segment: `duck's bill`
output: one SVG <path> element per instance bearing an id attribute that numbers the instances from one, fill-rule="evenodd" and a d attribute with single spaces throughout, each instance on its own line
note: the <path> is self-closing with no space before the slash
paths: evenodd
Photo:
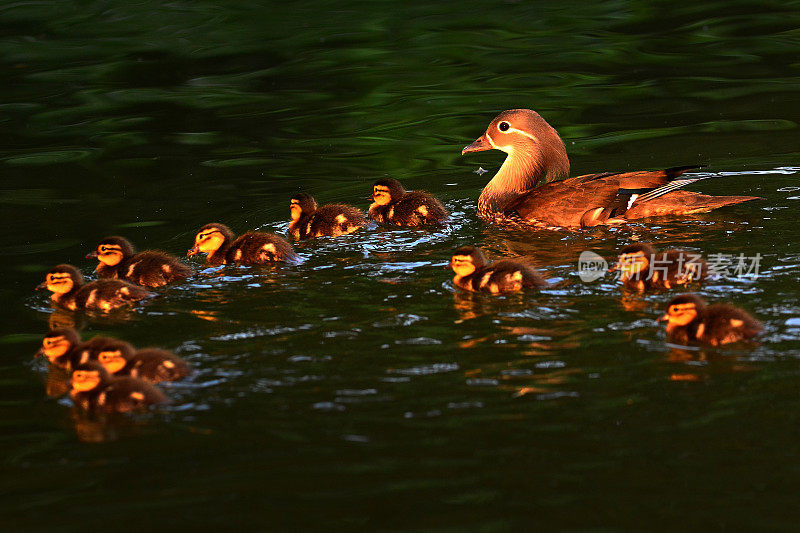
<path id="1" fill-rule="evenodd" d="M 85 257 L 88 258 L 97 258 L 98 256 L 97 251 L 93 251 L 88 253 L 87 253 Z"/>
<path id="2" fill-rule="evenodd" d="M 484 151 L 493 149 L 492 145 L 486 136 L 487 135 L 483 135 L 471 144 L 467 146 L 462 149 L 462 155 L 467 154 L 465 153 Z"/>
<path id="3" fill-rule="evenodd" d="M 660 322 L 665 322 L 669 321 L 669 316 L 670 315 L 666 314 L 662 316 L 657 320 Z"/>
<path id="4" fill-rule="evenodd" d="M 187 256 L 193 256 L 195 255 L 200 251 L 196 248 L 198 247 L 191 247 L 187 252 Z"/>

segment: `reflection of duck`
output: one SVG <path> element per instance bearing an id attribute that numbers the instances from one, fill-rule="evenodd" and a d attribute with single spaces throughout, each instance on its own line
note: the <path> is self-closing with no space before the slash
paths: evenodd
<path id="1" fill-rule="evenodd" d="M 129 306 L 141 300 L 156 295 L 143 288 L 120 280 L 99 280 L 85 284 L 82 276 L 76 268 L 70 265 L 62 264 L 51 269 L 46 275 L 46 280 L 36 288 L 46 288 L 53 293 L 51 298 L 57 305 L 73 311 L 80 309 L 105 312 Z"/>
<path id="2" fill-rule="evenodd" d="M 454 251 L 451 260 L 451 268 L 456 274 L 453 281 L 456 286 L 463 289 L 475 292 L 505 293 L 518 291 L 524 288 L 537 288 L 549 285 L 532 267 L 518 260 L 508 259 L 499 260 L 490 264 L 483 253 L 478 247 L 464 246 Z"/>
<path id="3" fill-rule="evenodd" d="M 46 357 L 51 366 L 68 369 L 71 365 L 71 356 L 74 349 L 80 344 L 80 339 L 77 332 L 71 328 L 58 328 L 50 331 L 43 337 L 40 350 L 36 354 L 37 357 L 42 356 Z"/>
<path id="4" fill-rule="evenodd" d="M 422 191 L 405 191 L 400 182 L 391 178 L 378 180 L 373 187 L 372 203 L 369 208 L 368 216 L 377 222 L 392 225 L 410 227 L 443 222 L 447 218 L 448 214 L 441 202 L 429 193 Z"/>
<path id="5" fill-rule="evenodd" d="M 218 265 L 233 263 L 247 265 L 261 264 L 291 260 L 296 257 L 290 244 L 284 239 L 275 234 L 262 232 L 248 232 L 237 238 L 227 226 L 219 223 L 210 223 L 200 228 L 196 235 L 194 246 L 188 250 L 187 255 L 192 256 L 198 253 L 205 253 L 209 263 Z"/>
<path id="6" fill-rule="evenodd" d="M 617 264 L 609 270 L 617 270 L 621 272 L 620 279 L 627 287 L 641 291 L 657 289 L 670 289 L 674 287 L 704 280 L 708 275 L 708 266 L 700 255 L 683 250 L 668 250 L 659 254 L 650 244 L 638 243 L 624 247 L 620 252 Z"/>
<path id="7" fill-rule="evenodd" d="M 335 237 L 353 232 L 365 225 L 366 221 L 362 212 L 357 208 L 342 204 L 329 204 L 318 207 L 316 202 L 312 196 L 306 193 L 298 193 L 291 198 L 290 208 L 291 220 L 288 230 L 290 235 L 297 240 L 326 236 Z"/>
<path id="8" fill-rule="evenodd" d="M 96 362 L 89 362 L 78 365 L 72 372 L 72 385 L 71 396 L 75 404 L 88 411 L 125 412 L 143 409 L 149 406 L 169 403 L 168 399 L 158 388 L 144 381 L 130 377 L 123 377 L 117 378 L 110 376 L 103 366 Z"/>
<path id="9" fill-rule="evenodd" d="M 98 258 L 99 264 L 95 270 L 100 278 L 120 279 L 146 287 L 155 288 L 177 281 L 182 281 L 189 277 L 192 273 L 191 269 L 176 258 L 160 251 L 150 250 L 136 253 L 133 246 L 127 239 L 113 235 L 102 240 L 97 246 L 96 250 L 87 254 L 87 258 Z"/>
<path id="10" fill-rule="evenodd" d="M 691 192 L 674 190 L 692 181 L 680 177 L 685 171 L 695 167 L 682 167 L 656 171 L 614 172 L 586 175 L 554 181 L 569 175 L 569 163 L 563 142 L 556 131 L 537 113 L 528 109 L 515 109 L 505 111 L 492 120 L 485 133 L 470 145 L 463 149 L 461 154 L 498 148 L 508 154 L 501 168 L 481 193 L 478 203 L 478 215 L 493 222 L 514 221 L 533 225 L 580 227 L 620 223 L 630 220 L 662 215 L 683 215 L 708 211 L 720 207 L 755 199 L 748 196 L 710 196 Z"/>
<path id="11" fill-rule="evenodd" d="M 667 312 L 660 320 L 668 322 L 666 329 L 669 340 L 685 344 L 691 341 L 696 341 L 716 346 L 753 338 L 764 329 L 759 322 L 743 310 L 727 304 L 715 304 L 707 306 L 701 298 L 693 294 L 685 294 L 673 298 L 667 306 Z"/>

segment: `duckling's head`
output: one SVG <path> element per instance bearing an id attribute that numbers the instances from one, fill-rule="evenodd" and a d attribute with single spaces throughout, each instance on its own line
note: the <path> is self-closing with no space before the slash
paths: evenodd
<path id="1" fill-rule="evenodd" d="M 406 193 L 403 187 L 397 179 L 390 178 L 379 180 L 373 185 L 373 193 L 372 200 L 378 205 L 387 205 L 390 203 L 398 201 Z"/>
<path id="2" fill-rule="evenodd" d="M 450 266 L 457 276 L 462 277 L 470 275 L 478 269 L 486 265 L 488 262 L 483 252 L 479 248 L 471 246 L 463 246 L 454 251 L 451 260 Z"/>
<path id="3" fill-rule="evenodd" d="M 125 367 L 129 358 L 133 355 L 134 351 L 133 347 L 128 343 L 121 340 L 105 345 L 102 350 L 97 353 L 97 360 L 105 369 L 110 374 L 115 374 Z"/>
<path id="4" fill-rule="evenodd" d="M 97 258 L 99 262 L 112 267 L 117 265 L 124 260 L 134 255 L 135 251 L 133 246 L 127 239 L 117 236 L 112 236 L 101 240 L 97 246 L 96 250 L 87 254 L 86 258 Z"/>
<path id="5" fill-rule="evenodd" d="M 45 281 L 37 287 L 37 289 L 44 288 L 58 295 L 66 294 L 83 284 L 83 278 L 78 269 L 71 265 L 65 264 L 55 266 L 46 274 Z"/>
<path id="6" fill-rule="evenodd" d="M 44 355 L 51 364 L 55 362 L 57 358 L 64 356 L 66 354 L 80 342 L 79 336 L 75 330 L 71 328 L 60 328 L 52 330 L 44 336 L 40 350 L 37 352 L 37 356 Z"/>
<path id="7" fill-rule="evenodd" d="M 564 144 L 557 132 L 535 111 L 528 109 L 512 109 L 503 112 L 493 119 L 483 135 L 462 150 L 462 154 L 493 149 L 501 150 L 522 163 L 522 167 L 515 170 L 515 174 L 526 174 L 526 176 L 515 176 L 519 179 L 527 178 L 529 174 L 545 178 L 546 182 L 569 174 L 569 163 Z"/>
<path id="8" fill-rule="evenodd" d="M 290 207 L 290 211 L 291 219 L 295 221 L 300 219 L 304 215 L 309 215 L 314 213 L 317 208 L 317 204 L 312 196 L 306 193 L 298 193 L 291 198 Z"/>
<path id="9" fill-rule="evenodd" d="M 200 228 L 196 235 L 194 246 L 187 251 L 187 256 L 193 256 L 199 253 L 205 253 L 211 256 L 224 245 L 233 241 L 234 235 L 232 231 L 226 226 L 220 223 L 209 223 Z"/>
<path id="10" fill-rule="evenodd" d="M 695 320 L 698 316 L 705 308 L 705 303 L 699 296 L 692 294 L 685 294 L 674 297 L 667 305 L 666 314 L 659 319 L 668 322 L 667 329 L 669 330 L 675 327 L 685 326 Z"/>
<path id="11" fill-rule="evenodd" d="M 621 271 L 621 279 L 624 281 L 636 277 L 640 277 L 639 274 L 648 270 L 651 261 L 655 256 L 656 252 L 654 248 L 648 244 L 641 243 L 637 243 L 624 247 L 620 252 L 617 263 L 609 270 L 613 271 L 617 270 Z"/>
<path id="12" fill-rule="evenodd" d="M 108 372 L 98 362 L 86 362 L 78 365 L 73 369 L 71 379 L 71 389 L 73 394 L 76 393 L 93 391 L 101 387 L 110 380 Z"/>

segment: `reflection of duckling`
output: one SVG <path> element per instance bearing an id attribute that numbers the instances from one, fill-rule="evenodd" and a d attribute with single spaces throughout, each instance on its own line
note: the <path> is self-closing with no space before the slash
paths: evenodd
<path id="1" fill-rule="evenodd" d="M 506 259 L 489 264 L 483 252 L 478 248 L 470 246 L 464 246 L 454 251 L 451 260 L 451 267 L 456 274 L 453 281 L 456 286 L 466 290 L 478 292 L 503 293 L 519 291 L 524 288 L 533 288 L 547 286 L 548 284 L 532 267 L 518 260 Z"/>
<path id="2" fill-rule="evenodd" d="M 88 254 L 86 258 L 98 258 L 99 264 L 95 270 L 100 278 L 122 279 L 142 286 L 155 288 L 177 281 L 182 281 L 189 277 L 192 273 L 191 269 L 176 258 L 160 251 L 149 250 L 136 253 L 132 244 L 122 237 L 114 236 L 103 239 L 94 251 Z"/>
<path id="3" fill-rule="evenodd" d="M 288 261 L 296 257 L 290 244 L 284 239 L 274 234 L 262 232 L 248 232 L 237 238 L 227 226 L 219 223 L 210 223 L 200 228 L 195 237 L 195 244 L 187 253 L 188 257 L 200 253 L 205 253 L 209 263 L 216 265 L 234 263 L 249 265 Z"/>
<path id="4" fill-rule="evenodd" d="M 667 335 L 670 340 L 684 344 L 690 341 L 697 341 L 715 346 L 749 339 L 757 335 L 763 328 L 759 322 L 743 310 L 727 304 L 715 304 L 707 306 L 701 298 L 693 294 L 687 294 L 674 297 L 667 306 L 667 312 L 660 320 L 668 322 L 666 329 Z"/>
<path id="5" fill-rule="evenodd" d="M 353 232 L 365 225 L 366 221 L 362 212 L 357 208 L 342 204 L 329 204 L 318 207 L 316 202 L 310 194 L 300 193 L 292 197 L 290 207 L 291 220 L 288 230 L 293 239 L 300 240 L 321 236 L 335 237 Z"/>
<path id="6" fill-rule="evenodd" d="M 708 268 L 706 263 L 699 255 L 683 250 L 668 250 L 659 254 L 650 244 L 638 243 L 624 247 L 620 252 L 617 263 L 610 270 L 621 270 L 620 279 L 627 287 L 641 291 L 660 289 L 668 289 L 681 285 L 685 285 L 695 281 L 701 281 L 708 276 Z"/>
<path id="7" fill-rule="evenodd" d="M 75 330 L 71 328 L 61 328 L 50 331 L 43 337 L 41 347 L 36 356 L 45 356 L 51 365 L 62 368 L 70 368 L 71 360 L 71 355 L 80 342 L 80 338 Z"/>
<path id="8" fill-rule="evenodd" d="M 36 288 L 46 288 L 53 293 L 51 297 L 54 303 L 67 309 L 74 310 L 80 309 L 101 311 L 106 312 L 133 304 L 138 301 L 156 295 L 141 287 L 119 280 L 99 280 L 85 284 L 82 276 L 76 268 L 70 265 L 62 264 L 51 269 L 46 275 L 46 280 Z"/>
<path id="9" fill-rule="evenodd" d="M 378 222 L 398 226 L 416 226 L 439 223 L 445 220 L 448 214 L 443 205 L 432 195 L 423 191 L 414 191 L 406 192 L 400 182 L 391 178 L 378 180 L 373 187 L 373 202 L 370 206 L 368 214 L 370 218 Z"/>
<path id="10" fill-rule="evenodd" d="M 155 386 L 144 381 L 130 377 L 113 378 L 98 362 L 88 362 L 77 366 L 72 373 L 72 383 L 71 396 L 75 404 L 89 411 L 120 412 L 126 412 L 142 409 L 152 405 L 169 403 L 168 398 Z"/>

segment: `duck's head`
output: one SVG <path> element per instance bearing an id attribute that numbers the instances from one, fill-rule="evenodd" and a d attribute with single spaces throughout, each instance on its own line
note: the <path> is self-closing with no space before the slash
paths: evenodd
<path id="1" fill-rule="evenodd" d="M 104 239 L 98 244 L 95 250 L 86 255 L 87 258 L 96 258 L 101 263 L 112 267 L 117 265 L 124 260 L 134 255 L 135 251 L 133 246 L 127 239 L 117 236 L 112 236 Z"/>
<path id="2" fill-rule="evenodd" d="M 78 334 L 73 328 L 60 328 L 51 331 L 43 337 L 41 347 L 36 356 L 45 356 L 52 365 L 58 358 L 63 356 L 75 347 L 80 341 Z"/>
<path id="3" fill-rule="evenodd" d="M 83 284 L 83 278 L 78 269 L 71 265 L 65 264 L 60 264 L 48 271 L 45 277 L 45 281 L 36 288 L 39 289 L 46 289 L 58 295 L 66 294 Z"/>
<path id="4" fill-rule="evenodd" d="M 89 392 L 97 389 L 101 387 L 110 380 L 108 372 L 98 362 L 88 362 L 77 365 L 73 370 L 71 377 L 71 389 L 72 393 Z"/>
<path id="5" fill-rule="evenodd" d="M 212 255 L 224 245 L 234 240 L 234 233 L 225 225 L 218 223 L 211 223 L 205 225 L 196 233 L 194 246 L 187 251 L 187 256 L 193 256 L 199 253 L 203 253 Z"/>
<path id="6" fill-rule="evenodd" d="M 564 144 L 557 132 L 535 111 L 528 109 L 511 109 L 503 112 L 492 120 L 484 134 L 471 144 L 462 149 L 462 154 L 497 149 L 507 153 L 509 157 L 507 171 L 517 175 L 517 179 L 533 180 L 535 184 L 540 178 L 547 182 L 569 175 L 569 163 Z"/>
<path id="7" fill-rule="evenodd" d="M 625 246 L 620 252 L 617 263 L 609 270 L 612 271 L 620 270 L 622 282 L 632 278 L 641 278 L 640 273 L 648 271 L 651 261 L 655 256 L 656 252 L 654 248 L 648 244 L 640 243 Z"/>
<path id="8" fill-rule="evenodd" d="M 317 208 L 317 203 L 311 195 L 306 193 L 298 193 L 291 198 L 290 207 L 290 214 L 293 221 L 299 220 L 301 216 L 313 214 Z"/>
<path id="9" fill-rule="evenodd" d="M 391 178 L 377 180 L 373 187 L 373 191 L 372 200 L 378 205 L 387 205 L 390 203 L 398 201 L 405 194 L 405 190 L 398 180 Z"/>
<path id="10" fill-rule="evenodd" d="M 462 277 L 467 276 L 471 274 L 488 263 L 487 259 L 481 249 L 471 246 L 463 246 L 454 251 L 451 258 L 450 266 L 457 276 Z"/>
<path id="11" fill-rule="evenodd" d="M 133 355 L 135 350 L 129 343 L 115 339 L 115 341 L 104 345 L 97 355 L 97 360 L 105 369 L 110 374 L 115 374 L 124 368 L 129 360 Z"/>
<path id="12" fill-rule="evenodd" d="M 697 318 L 705 309 L 705 303 L 699 296 L 692 294 L 685 294 L 674 297 L 668 304 L 665 313 L 660 319 L 660 321 L 668 321 L 667 330 L 677 327 L 687 325 Z"/>

